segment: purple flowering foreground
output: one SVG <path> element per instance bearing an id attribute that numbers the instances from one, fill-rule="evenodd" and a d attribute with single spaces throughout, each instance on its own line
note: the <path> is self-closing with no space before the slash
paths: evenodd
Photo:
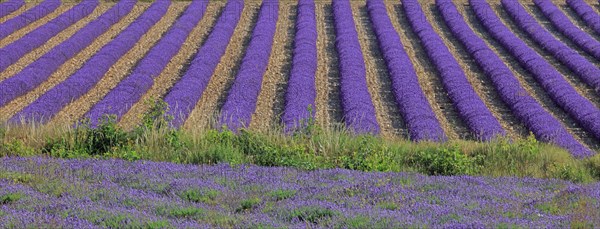
<path id="1" fill-rule="evenodd" d="M 141 161 L 129 162 L 118 160 L 65 160 L 42 158 L 5 158 L 0 159 L 0 227 L 55 227 L 78 228 L 115 227 L 184 227 L 193 228 L 226 227 L 244 228 L 263 227 L 315 228 L 324 227 L 372 227 L 381 228 L 414 226 L 421 227 L 466 227 L 481 228 L 493 226 L 550 227 L 584 226 L 591 227 L 600 225 L 600 193 L 600 183 L 581 185 L 559 180 L 549 180 L 526 178 L 489 178 L 462 176 L 450 177 L 437 177 L 403 173 L 369 173 L 338 169 L 315 171 L 303 171 L 283 167 L 231 166 L 223 164 L 212 166 L 199 166 Z"/>

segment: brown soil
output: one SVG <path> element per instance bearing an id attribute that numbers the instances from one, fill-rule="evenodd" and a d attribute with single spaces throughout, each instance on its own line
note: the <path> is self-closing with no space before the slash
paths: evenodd
<path id="1" fill-rule="evenodd" d="M 121 118 L 120 125 L 127 129 L 131 129 L 140 124 L 143 114 L 151 108 L 151 102 L 158 98 L 162 98 L 167 92 L 183 75 L 192 60 L 196 55 L 198 50 L 207 38 L 220 14 L 225 2 L 212 1 L 207 7 L 205 14 L 198 24 L 191 32 L 179 51 L 171 60 L 159 76 L 155 80 L 153 87 Z"/>
<path id="2" fill-rule="evenodd" d="M 19 39 L 30 32 L 44 24 L 60 15 L 71 8 L 76 4 L 73 3 L 64 3 L 52 12 L 41 18 L 18 30 L 4 38 L 0 40 L 0 48 L 1 48 Z M 27 6 L 31 6 L 28 3 Z"/>
<path id="3" fill-rule="evenodd" d="M 230 87 L 234 79 L 244 54 L 249 42 L 251 33 L 257 19 L 260 6 L 260 2 L 246 2 L 241 17 L 231 38 L 225 53 L 220 62 L 217 66 L 201 98 L 185 123 L 183 128 L 190 130 L 195 129 L 199 129 L 213 125 L 218 113 L 226 98 Z"/>
<path id="4" fill-rule="evenodd" d="M 85 17 L 59 33 L 55 36 L 50 39 L 43 45 L 33 50 L 29 53 L 25 55 L 14 64 L 10 66 L 6 69 L 0 73 L 0 81 L 4 80 L 16 74 L 21 71 L 27 66 L 32 63 L 36 60 L 61 43 L 69 38 L 78 31 L 92 21 L 98 17 L 112 6 L 108 4 L 100 4 L 91 14 Z"/>
<path id="5" fill-rule="evenodd" d="M 315 77 L 316 89 L 315 113 L 316 121 L 320 126 L 328 127 L 341 125 L 343 117 L 343 112 L 340 99 L 340 78 L 338 68 L 338 59 L 337 52 L 335 48 L 335 30 L 331 2 L 325 1 L 315 3 L 315 12 L 318 36 L 317 41 L 317 57 L 318 63 Z"/>
<path id="6" fill-rule="evenodd" d="M 250 128 L 254 129 L 267 130 L 271 129 L 279 124 L 281 115 L 284 111 L 285 101 L 285 92 L 287 88 L 287 83 L 290 71 L 292 59 L 295 30 L 294 26 L 296 19 L 296 5 L 289 2 L 282 1 L 279 6 L 279 16 L 273 44 L 269 62 L 267 69 L 262 81 L 261 91 L 258 97 L 256 109 L 252 117 Z"/>
<path id="7" fill-rule="evenodd" d="M 184 10 L 188 3 L 174 2 L 170 7 L 167 12 L 147 33 L 143 35 L 139 42 L 113 65 L 99 82 L 89 91 L 84 95 L 67 106 L 52 119 L 51 123 L 73 123 L 80 118 L 87 112 L 113 88 L 132 71 L 138 61 L 142 59 L 145 55 L 163 35 L 167 31 L 177 18 Z"/>
<path id="8" fill-rule="evenodd" d="M 35 89 L 20 97 L 12 101 L 8 104 L 0 109 L 0 120 L 6 120 L 35 100 L 44 93 L 70 76 L 77 70 L 102 47 L 109 42 L 132 22 L 147 8 L 148 4 L 138 4 L 133 9 L 133 10 L 120 21 L 112 26 L 109 30 L 97 38 L 94 42 L 72 58 L 63 64 L 56 72 L 51 75 L 47 81 L 43 83 Z"/>

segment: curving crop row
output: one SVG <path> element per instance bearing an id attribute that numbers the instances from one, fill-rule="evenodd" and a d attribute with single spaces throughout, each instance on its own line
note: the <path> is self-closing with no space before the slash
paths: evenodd
<path id="1" fill-rule="evenodd" d="M 532 97 L 528 93 L 520 84 L 520 83 L 503 61 L 490 49 L 482 39 L 477 36 L 465 22 L 461 15 L 459 14 L 451 0 L 436 0 L 437 6 L 440 11 L 445 22 L 449 27 L 451 31 L 463 45 L 467 51 L 490 79 L 498 91 L 501 98 L 510 108 L 515 115 L 540 141 L 547 142 L 551 142 L 570 151 L 575 157 L 584 157 L 592 155 L 592 151 L 581 144 L 563 127 L 559 121 L 550 114 Z M 483 23 L 488 30 L 493 25 L 493 28 L 505 28 L 496 16 L 484 0 L 471 0 L 470 4 L 475 11 L 477 16 Z M 498 41 L 504 39 L 509 40 L 514 35 L 507 30 L 503 31 L 499 31 L 489 30 Z M 511 41 L 518 42 L 518 39 Z M 501 39 L 496 37 L 504 37 Z"/>
<path id="2" fill-rule="evenodd" d="M 256 104 L 262 85 L 262 79 L 269 61 L 272 46 L 278 18 L 279 4 L 278 0 L 264 0 L 262 4 L 257 22 L 252 34 L 251 40 L 241 64 L 235 80 L 230 90 L 227 98 L 221 110 L 221 114 L 220 123 L 233 130 L 248 126 L 251 120 L 251 117 L 256 108 Z"/>
<path id="3" fill-rule="evenodd" d="M 2 39 L 33 22 L 36 21 L 57 9 L 61 4 L 61 0 L 46 0 L 40 4 L 9 20 L 1 24 L 0 25 L 0 39 Z"/>
<path id="4" fill-rule="evenodd" d="M 44 123 L 49 120 L 67 104 L 83 95 L 93 87 L 104 75 L 112 65 L 120 59 L 120 57 L 130 50 L 139 40 L 167 11 L 170 4 L 170 0 L 161 0 L 154 3 L 138 18 L 113 40 L 103 47 L 76 72 L 67 79 L 51 89 L 21 111 L 11 118 L 11 122 L 18 122 L 22 119 Z"/>
<path id="5" fill-rule="evenodd" d="M 366 76 L 366 70 L 363 55 L 354 22 L 351 6 L 349 0 L 333 0 L 333 11 L 335 24 L 336 40 L 336 48 L 339 59 L 341 101 L 344 112 L 344 120 L 347 126 L 351 130 L 358 133 L 379 133 L 380 128 L 377 122 L 375 110 L 370 94 L 367 87 Z"/>
<path id="6" fill-rule="evenodd" d="M 0 108 L 16 98 L 23 95 L 41 84 L 65 62 L 74 56 L 86 47 L 90 45 L 96 38 L 108 30 L 114 24 L 131 11 L 137 1 L 131 0 L 125 0 L 118 3 L 99 17 L 78 31 L 72 36 L 55 47 L 34 62 L 25 67 L 21 72 L 1 82 L 0 83 Z"/>
<path id="7" fill-rule="evenodd" d="M 160 75 L 163 70 L 170 61 L 178 52 L 192 30 L 202 18 L 208 4 L 208 0 L 195 0 L 189 5 L 184 13 L 161 39 L 146 55 L 137 65 L 131 74 L 123 80 L 105 96 L 102 100 L 95 104 L 85 117 L 89 118 L 91 126 L 95 127 L 103 115 L 114 115 L 118 121 L 154 84 L 154 78 Z"/>
<path id="8" fill-rule="evenodd" d="M 1 18 L 17 10 L 22 7 L 25 3 L 25 1 L 23 0 L 12 0 L 6 2 L 0 3 L 0 18 Z"/>
<path id="9" fill-rule="evenodd" d="M 443 130 L 421 88 L 415 71 L 411 61 L 405 51 L 399 36 L 388 17 L 385 5 L 382 0 L 368 0 L 367 6 L 373 27 L 389 72 L 392 84 L 392 88 L 396 101 L 400 108 L 404 120 L 408 128 L 410 139 L 415 141 L 428 140 L 446 140 L 447 138 Z M 428 25 L 426 21 L 411 20 L 424 15 L 412 14 L 408 17 L 412 27 L 415 28 Z"/>
<path id="10" fill-rule="evenodd" d="M 563 77 L 558 71 L 519 39 L 507 38 L 507 40 L 501 42 L 536 79 L 555 102 L 580 124 L 582 127 L 592 134 L 595 138 L 600 140 L 600 110 L 592 103 L 576 91 Z M 582 73 L 588 78 L 594 77 L 598 79 L 597 82 L 600 83 L 600 70 L 569 48 L 565 46 L 564 48 L 558 49 L 554 49 L 559 57 L 574 66 L 578 66 Z M 503 0 L 502 3 L 519 25 L 525 28 L 539 28 L 539 24 L 535 23 L 533 18 L 525 12 L 521 5 L 517 2 Z M 551 37 L 543 36 L 538 36 L 546 47 L 563 46 L 565 45 L 554 39 L 551 34 L 545 34 Z M 578 62 L 579 58 L 584 59 Z M 586 66 L 586 63 L 592 66 Z M 512 35 L 504 35 L 508 37 Z"/>
<path id="11" fill-rule="evenodd" d="M 37 28 L 18 40 L 0 49 L 0 72 L 4 70 L 26 54 L 30 52 L 34 49 L 42 45 L 57 34 L 73 24 L 91 13 L 96 8 L 99 3 L 98 0 L 87 0 L 80 3 L 74 7 L 42 26 Z"/>
<path id="12" fill-rule="evenodd" d="M 575 51 L 557 39 L 549 32 L 542 27 L 521 5 L 517 0 L 501 0 L 502 4 L 517 26 L 523 30 L 538 44 L 545 50 L 549 52 L 558 60 L 572 71 L 584 81 L 585 83 L 594 88 L 595 92 L 600 92 L 600 71 L 597 67 Z"/>
<path id="13" fill-rule="evenodd" d="M 597 14 L 591 6 L 590 6 L 582 0 L 566 0 L 567 3 L 585 23 L 588 26 L 598 34 L 600 34 L 600 15 Z"/>
<path id="14" fill-rule="evenodd" d="M 174 117 L 170 124 L 174 127 L 180 127 L 187 119 L 189 115 L 200 99 L 213 73 L 221 58 L 224 54 L 240 18 L 244 5 L 243 0 L 229 0 L 215 26 L 191 63 L 184 75 L 171 89 L 163 100 L 169 105 L 168 115 Z"/>
<path id="15" fill-rule="evenodd" d="M 317 67 L 317 52 L 316 43 L 317 37 L 315 7 L 313 0 L 300 0 L 298 4 L 296 27 L 292 65 L 286 93 L 286 103 L 284 112 L 282 116 L 282 121 L 288 131 L 307 125 L 306 121 L 310 119 L 314 119 L 314 113 L 316 94 L 315 75 Z M 314 110 L 308 110 L 309 107 Z"/>
<path id="16" fill-rule="evenodd" d="M 583 31 L 572 23 L 568 17 L 549 0 L 534 0 L 534 3 L 549 20 L 555 28 L 556 28 L 564 35 L 576 44 L 580 48 L 600 61 L 600 43 L 587 33 Z"/>

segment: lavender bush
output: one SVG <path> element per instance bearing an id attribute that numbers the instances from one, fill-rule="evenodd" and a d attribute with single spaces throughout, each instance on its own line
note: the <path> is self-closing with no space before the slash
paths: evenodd
<path id="1" fill-rule="evenodd" d="M 582 30 L 572 23 L 568 17 L 550 1 L 544 0 L 534 0 L 535 4 L 552 24 L 558 30 L 564 35 L 572 41 L 580 48 L 600 61 L 600 43 L 587 33 Z"/>
<path id="2" fill-rule="evenodd" d="M 56 9 L 61 5 L 61 0 L 45 0 L 43 2 L 19 15 L 0 24 L 0 39 L 4 38 L 16 31 L 28 25 L 33 22 L 38 20 L 52 12 Z"/>
<path id="3" fill-rule="evenodd" d="M 221 58 L 224 54 L 233 33 L 240 18 L 241 13 L 244 7 L 244 2 L 240 0 L 229 0 L 211 33 L 194 58 L 185 74 L 182 77 L 170 90 L 164 100 L 170 108 L 168 112 L 173 118 L 171 125 L 177 127 L 182 125 L 196 105 L 203 93 L 213 73 Z"/>
<path id="4" fill-rule="evenodd" d="M 363 55 L 356 30 L 349 0 L 334 0 L 332 5 L 334 18 L 336 42 L 335 42 L 337 53 L 339 57 L 339 63 L 341 102 L 344 112 L 344 120 L 349 129 L 359 133 L 372 133 L 377 134 L 380 130 L 379 124 L 377 123 L 375 109 L 369 92 L 367 87 L 366 76 L 366 72 Z"/>
<path id="5" fill-rule="evenodd" d="M 436 68 L 442 80 L 443 85 L 454 105 L 457 109 L 461 118 L 466 122 L 476 139 L 487 141 L 506 134 L 498 121 L 491 113 L 476 93 L 470 84 L 461 67 L 456 61 L 439 36 L 432 28 L 419 6 L 417 1 L 403 1 L 408 6 L 414 6 L 407 10 L 407 16 L 413 32 L 418 36 L 429 58 Z M 425 96 L 419 86 L 416 75 L 414 73 L 414 69 L 409 69 L 412 73 L 412 77 L 403 77 L 413 80 L 412 84 L 397 80 L 398 87 L 404 86 L 406 91 L 414 90 L 418 89 L 422 101 L 426 102 Z M 398 63 L 394 64 L 395 68 L 401 68 L 401 66 L 412 66 L 407 55 L 403 52 L 404 63 Z M 413 117 L 415 123 L 421 123 L 420 118 L 427 117 L 423 112 L 416 112 Z M 397 35 L 396 35 L 398 42 L 390 42 L 396 44 L 401 48 L 401 44 Z M 428 108 L 430 113 L 429 117 L 435 117 L 428 105 Z M 408 97 L 398 93 L 397 98 L 404 97 Z M 388 27 L 393 30 L 391 23 L 388 22 Z M 386 9 L 382 3 L 382 10 Z M 396 70 L 399 72 L 408 72 L 406 71 Z M 416 102 L 408 102 L 408 104 L 413 104 Z M 441 130 L 438 123 L 437 128 Z M 378 14 L 386 13 L 384 11 Z"/>
<path id="6" fill-rule="evenodd" d="M 550 114 L 532 97 L 528 93 L 520 84 L 516 78 L 500 58 L 486 45 L 484 41 L 475 34 L 460 15 L 451 1 L 441 0 L 437 0 L 436 4 L 441 14 L 454 36 L 463 44 L 467 51 L 481 68 L 488 77 L 490 77 L 501 98 L 510 108 L 519 120 L 541 141 L 554 143 L 568 150 L 576 157 L 583 157 L 593 155 L 592 151 L 580 143 L 569 133 L 566 130 L 559 121 Z M 506 42 L 514 44 L 520 41 L 502 25 L 489 6 L 485 1 L 471 0 L 470 3 L 479 19 L 492 36 L 504 45 Z M 508 49 L 527 53 L 527 49 Z"/>
<path id="7" fill-rule="evenodd" d="M 600 110 L 592 103 L 580 94 L 564 79 L 560 73 L 542 58 L 529 48 L 522 42 L 512 43 L 513 47 L 518 46 L 520 49 L 509 49 L 519 61 L 536 79 L 547 92 L 552 99 L 572 117 L 586 130 L 593 135 L 596 139 L 600 140 Z M 586 59 L 570 48 L 561 42 L 557 40 L 547 31 L 535 22 L 534 18 L 526 12 L 519 2 L 503 0 L 502 3 L 508 13 L 512 17 L 514 21 L 546 50 L 553 54 L 556 58 L 571 69 L 575 74 L 579 76 L 589 85 L 595 88 L 596 92 L 600 92 L 600 70 Z M 530 53 L 526 56 L 523 56 L 524 53 Z M 513 52 L 519 52 L 520 56 Z"/>
<path id="8" fill-rule="evenodd" d="M 262 79 L 268 65 L 278 18 L 279 4 L 278 0 L 264 0 L 261 6 L 260 13 L 249 44 L 233 84 L 230 89 L 226 100 L 221 110 L 220 123 L 235 131 L 240 128 L 247 127 L 256 108 L 256 104 L 262 85 Z"/>
<path id="9" fill-rule="evenodd" d="M 17 10 L 23 6 L 24 4 L 25 6 L 25 1 L 23 0 L 9 0 L 11 1 L 7 1 L 0 4 L 0 18 L 1 18 Z"/>
<path id="10" fill-rule="evenodd" d="M 37 48 L 47 42 L 51 38 L 60 32 L 91 13 L 98 5 L 98 0 L 87 0 L 80 3 L 69 10 L 63 13 L 54 19 L 39 27 L 18 40 L 0 49 L 0 72 L 4 70 L 9 66 L 13 64 L 26 54 Z"/>
<path id="11" fill-rule="evenodd" d="M 582 0 L 566 0 L 566 1 L 570 8 L 574 10 L 577 15 L 584 21 L 586 25 L 590 27 L 594 31 L 598 34 L 600 34 L 600 17 L 593 9 L 593 8 L 588 5 Z"/>
<path id="12" fill-rule="evenodd" d="M 559 61 L 566 66 L 597 92 L 600 92 L 600 70 L 585 58 L 577 53 L 577 52 L 558 40 L 548 31 L 541 26 L 521 5 L 518 1 L 510 0 L 501 0 L 502 4 L 507 13 L 511 16 L 516 25 L 520 27 L 524 31 L 539 45 L 545 50 L 552 54 Z"/>
<path id="13" fill-rule="evenodd" d="M 168 0 L 159 0 L 154 3 L 138 18 L 109 43 L 103 47 L 76 72 L 67 79 L 51 89 L 11 118 L 10 122 L 18 122 L 22 119 L 44 123 L 49 120 L 67 104 L 83 95 L 93 87 L 104 75 L 113 64 L 119 60 L 121 56 L 128 52 L 152 26 L 161 19 L 166 12 L 171 2 Z"/>
<path id="14" fill-rule="evenodd" d="M 282 116 L 282 121 L 288 131 L 307 126 L 307 120 L 314 119 L 315 111 L 314 113 L 316 94 L 315 75 L 317 67 L 317 51 L 316 44 L 317 36 L 315 10 L 315 3 L 311 0 L 300 0 L 298 4 L 296 26 L 296 31 L 294 41 L 294 49 L 292 63 L 285 100 L 286 100 L 285 110 Z M 308 110 L 309 106 L 312 110 Z"/>
<path id="15" fill-rule="evenodd" d="M 133 0 L 123 0 L 118 3 L 96 19 L 78 31 L 72 36 L 55 47 L 38 59 L 24 68 L 21 72 L 1 82 L 0 83 L 0 107 L 5 105 L 16 98 L 23 95 L 38 86 L 42 83 L 63 64 L 93 42 L 99 36 L 108 30 L 114 24 L 131 11 L 136 2 Z"/>
<path id="16" fill-rule="evenodd" d="M 233 167 L 223 164 L 212 166 L 197 166 L 141 161 L 132 163 L 119 160 L 61 160 L 45 158 L 5 158 L 0 159 L 0 227 L 23 227 L 27 226 L 76 228 L 127 227 L 254 228 L 258 227 L 329 228 L 453 227 L 464 228 L 514 227 L 559 228 L 571 226 L 586 227 L 597 227 L 600 223 L 600 183 L 576 184 L 564 181 L 527 178 L 490 178 L 463 176 L 428 176 L 406 173 L 369 173 L 338 169 L 305 171 L 283 167 L 261 167 L 244 165 Z"/>
<path id="17" fill-rule="evenodd" d="M 96 127 L 103 115 L 114 115 L 117 121 L 151 88 L 154 83 L 154 78 L 160 75 L 163 70 L 170 61 L 172 57 L 176 55 L 192 30 L 196 26 L 203 16 L 208 4 L 207 0 L 196 0 L 191 3 L 183 14 L 171 28 L 161 39 L 144 57 L 137 65 L 130 75 L 123 80 L 105 96 L 102 100 L 95 104 L 85 117 L 89 118 L 91 126 Z"/>

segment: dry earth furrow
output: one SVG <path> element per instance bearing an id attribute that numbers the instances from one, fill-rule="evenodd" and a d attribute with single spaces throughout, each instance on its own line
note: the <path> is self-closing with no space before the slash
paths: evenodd
<path id="1" fill-rule="evenodd" d="M 0 40 L 0 48 L 1 48 L 19 39 L 32 31 L 37 28 L 45 24 L 49 21 L 57 17 L 74 6 L 75 6 L 75 3 L 62 3 L 59 7 L 52 12 L 41 18 L 18 30 L 4 38 Z"/>
<path id="2" fill-rule="evenodd" d="M 567 80 L 576 91 L 600 108 L 600 93 L 596 92 L 593 88 L 584 82 L 572 71 L 555 58 L 548 52 L 545 51 L 541 46 L 534 43 L 537 52 L 548 60 Z M 558 31 L 536 6 L 532 4 L 523 4 L 524 8 L 535 18 L 540 25 L 547 30 L 557 39 L 578 53 L 592 63 L 596 65 L 596 67 L 600 66 L 600 60 L 596 59 L 580 48 L 568 38 Z"/>
<path id="3" fill-rule="evenodd" d="M 92 13 L 59 33 L 55 36 L 50 39 L 45 43 L 41 46 L 33 50 L 24 56 L 16 62 L 0 73 L 0 81 L 4 80 L 18 73 L 52 49 L 75 34 L 78 31 L 84 27 L 90 22 L 97 18 L 112 6 L 112 4 L 100 4 Z"/>
<path id="4" fill-rule="evenodd" d="M 481 68 L 477 64 L 464 47 L 454 36 L 443 20 L 442 16 L 435 14 L 439 23 L 433 27 L 438 28 L 438 32 L 446 45 L 457 61 L 462 67 L 465 74 L 468 80 L 475 91 L 484 102 L 488 108 L 507 132 L 507 136 L 512 139 L 516 139 L 524 137 L 528 135 L 528 131 L 513 114 L 510 109 L 502 100 L 491 79 L 487 77 Z M 456 4 L 459 11 L 463 16 L 466 22 L 473 21 L 477 20 L 473 12 L 467 11 L 466 6 L 460 4 Z M 471 23 L 470 25 L 475 32 L 485 30 L 480 24 L 475 24 Z M 438 10 L 432 7 L 429 11 Z"/>
<path id="5" fill-rule="evenodd" d="M 424 93 L 443 129 L 449 139 L 453 140 L 467 138 L 469 134 L 468 130 L 459 117 L 457 112 L 444 90 L 437 72 L 433 65 L 429 59 L 426 52 L 420 43 L 418 36 L 413 32 L 403 9 L 401 5 L 388 2 L 387 8 L 390 13 L 391 19 L 394 26 L 399 35 L 407 53 L 412 62 L 416 72 L 420 86 Z M 427 13 L 427 4 L 423 4 L 424 13 Z"/>
<path id="6" fill-rule="evenodd" d="M 189 3 L 177 2 L 173 2 L 164 16 L 145 34 L 141 38 L 137 44 L 117 61 L 94 87 L 84 95 L 79 98 L 68 105 L 51 120 L 50 124 L 57 123 L 73 123 L 83 116 L 113 88 L 130 73 L 137 64 L 145 55 L 173 24 Z"/>
<path id="7" fill-rule="evenodd" d="M 242 60 L 245 50 L 249 43 L 251 34 L 258 18 L 258 14 L 260 6 L 260 2 L 246 2 L 238 23 L 232 36 L 225 52 L 209 81 L 199 101 L 182 128 L 189 130 L 196 130 L 205 129 L 216 124 L 217 117 L 220 109 L 224 103 L 227 97 L 229 88 L 231 87 Z"/>
<path id="8" fill-rule="evenodd" d="M 150 109 L 153 101 L 164 96 L 171 87 L 185 74 L 190 63 L 197 53 L 199 49 L 213 28 L 216 21 L 220 15 L 225 2 L 212 1 L 207 7 L 205 14 L 199 23 L 191 32 L 179 51 L 171 60 L 159 76 L 155 78 L 155 82 L 150 90 L 135 104 L 131 108 L 121 119 L 120 125 L 126 129 L 131 129 L 140 124 L 144 113 Z"/>
<path id="9" fill-rule="evenodd" d="M 122 20 L 115 24 L 106 32 L 97 38 L 94 42 L 72 58 L 66 62 L 43 83 L 33 90 L 22 96 L 12 101 L 0 109 L 0 121 L 6 120 L 34 101 L 40 96 L 58 84 L 66 79 L 78 70 L 89 59 L 99 50 L 116 36 L 139 16 L 141 15 L 148 6 L 148 4 L 137 4 L 128 15 L 125 16 Z"/>
<path id="10" fill-rule="evenodd" d="M 407 138 L 408 134 L 396 100 L 392 91 L 392 85 L 386 64 L 380 51 L 379 44 L 369 16 L 365 2 L 352 2 L 352 10 L 361 47 L 365 62 L 367 82 L 368 88 L 375 108 L 377 120 L 381 129 L 381 136 L 391 138 L 398 137 Z"/>
<path id="11" fill-rule="evenodd" d="M 481 26 L 473 26 L 476 33 L 485 40 L 488 45 L 506 64 L 520 82 L 524 89 L 534 98 L 551 114 L 560 121 L 571 134 L 579 141 L 595 149 L 599 149 L 600 145 L 596 142 L 592 136 L 584 130 L 565 112 L 551 99 L 547 93 L 529 72 L 521 66 L 515 58 L 489 35 Z M 509 15 L 505 12 L 500 3 L 500 0 L 493 0 L 490 3 L 494 11 L 500 18 L 503 23 L 518 37 L 524 41 L 530 47 L 532 47 L 532 40 L 514 24 Z M 471 20 L 470 24 L 479 24 L 478 21 Z"/>
<path id="12" fill-rule="evenodd" d="M 318 36 L 317 41 L 317 56 L 318 64 L 315 77 L 316 83 L 316 120 L 319 125 L 328 128 L 342 126 L 344 114 L 341 102 L 340 75 L 338 67 L 339 61 L 335 43 L 336 38 L 333 11 L 332 5 L 330 1 L 324 1 L 322 2 L 315 2 L 315 10 Z"/>
<path id="13" fill-rule="evenodd" d="M 280 118 L 285 106 L 285 94 L 291 66 L 293 51 L 293 45 L 295 32 L 296 12 L 297 6 L 294 2 L 281 1 L 279 7 L 279 16 L 268 66 L 263 78 L 260 92 L 257 100 L 256 109 L 253 115 L 249 126 L 251 129 L 268 130 L 280 125 Z"/>

